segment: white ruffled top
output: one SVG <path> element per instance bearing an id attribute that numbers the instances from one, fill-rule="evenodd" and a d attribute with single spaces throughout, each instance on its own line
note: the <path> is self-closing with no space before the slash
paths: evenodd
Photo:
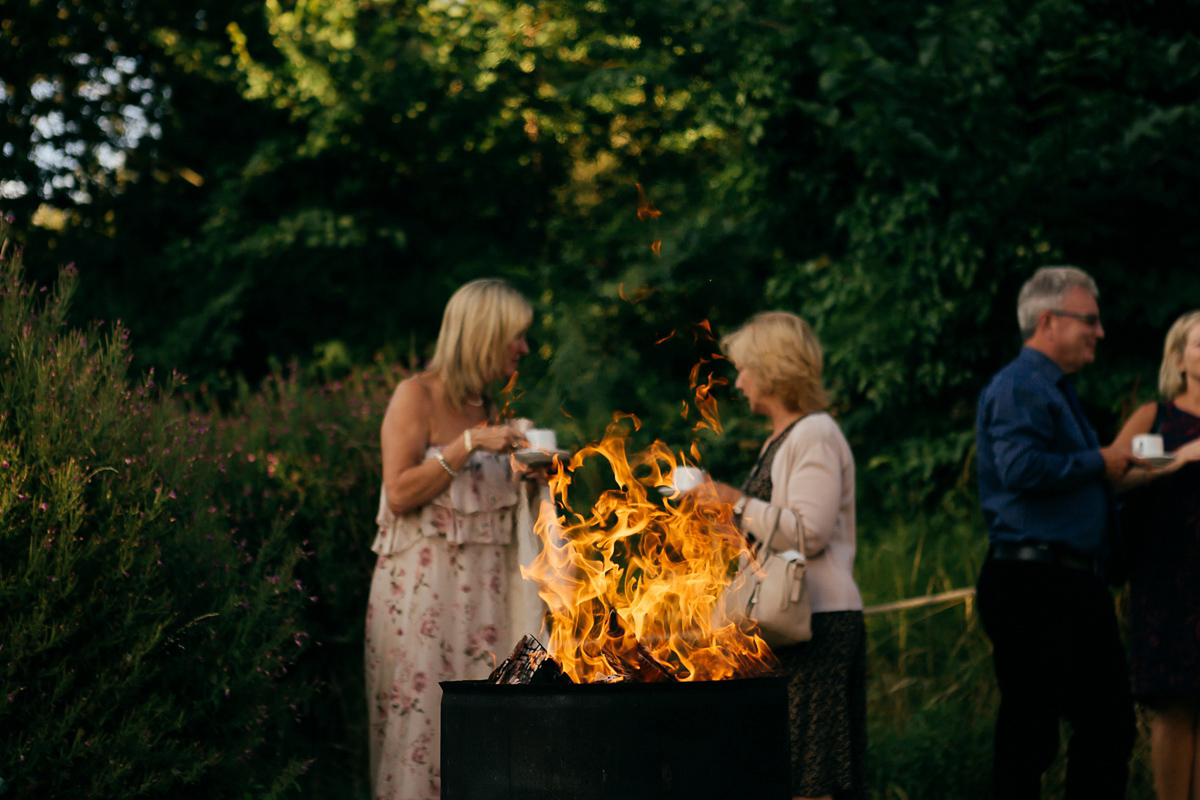
<path id="1" fill-rule="evenodd" d="M 381 489 L 379 511 L 377 517 L 378 533 L 371 550 L 380 555 L 393 555 L 401 553 L 423 538 L 443 536 L 452 544 L 507 545 L 511 543 L 521 500 L 520 492 L 507 455 L 478 450 L 473 452 L 446 489 L 431 501 L 408 513 L 400 515 L 393 514 L 387 503 L 386 491 Z M 431 460 L 443 448 L 430 446 L 426 451 L 425 460 Z"/>

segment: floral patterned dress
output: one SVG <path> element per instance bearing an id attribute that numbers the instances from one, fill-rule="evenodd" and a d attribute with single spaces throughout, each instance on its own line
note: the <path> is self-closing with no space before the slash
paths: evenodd
<path id="1" fill-rule="evenodd" d="M 366 615 L 365 664 L 369 719 L 372 796 L 378 800 L 433 800 L 440 796 L 440 681 L 483 679 L 516 643 L 510 620 L 510 584 L 516 580 L 516 527 L 529 513 L 524 493 L 512 477 L 507 457 L 476 450 L 447 489 L 430 503 L 403 516 L 392 514 L 381 491 L 378 534 L 372 549 L 378 554 Z M 441 449 L 430 447 L 424 455 L 428 461 Z"/>

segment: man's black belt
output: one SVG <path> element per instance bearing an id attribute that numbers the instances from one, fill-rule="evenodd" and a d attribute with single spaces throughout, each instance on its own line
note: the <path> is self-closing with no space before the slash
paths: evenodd
<path id="1" fill-rule="evenodd" d="M 991 544 L 988 551 L 988 559 L 1003 561 L 1020 561 L 1055 565 L 1070 569 L 1080 570 L 1096 576 L 1103 576 L 1102 562 L 1098 559 L 1087 557 L 1059 546 L 1042 543 L 1015 543 L 997 542 Z"/>

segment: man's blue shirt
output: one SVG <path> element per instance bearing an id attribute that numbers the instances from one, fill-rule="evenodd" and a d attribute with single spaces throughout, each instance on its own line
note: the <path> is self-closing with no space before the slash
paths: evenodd
<path id="1" fill-rule="evenodd" d="M 1061 544 L 1087 555 L 1103 557 L 1108 549 L 1106 537 L 1111 506 L 1107 492 L 1104 462 L 1095 432 L 1072 403 L 1074 388 L 1067 385 L 1069 378 L 1048 356 L 1026 346 L 1014 360 L 997 373 L 981 394 L 977 411 L 976 432 L 979 488 L 981 504 L 992 542 Z"/>

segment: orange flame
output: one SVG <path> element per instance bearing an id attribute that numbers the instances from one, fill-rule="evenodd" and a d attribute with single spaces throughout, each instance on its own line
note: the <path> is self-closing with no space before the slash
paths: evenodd
<path id="1" fill-rule="evenodd" d="M 661 289 L 645 286 L 641 286 L 633 290 L 632 294 L 627 293 L 623 282 L 618 285 L 618 294 L 620 298 L 626 302 L 633 304 L 637 304 L 642 302 L 648 297 L 656 293 L 661 291 Z"/>
<path id="2" fill-rule="evenodd" d="M 505 386 L 502 388 L 501 393 L 510 393 L 514 390 L 517 383 L 519 373 L 515 370 L 513 374 L 509 379 Z"/>
<path id="3" fill-rule="evenodd" d="M 696 401 L 696 405 L 703 419 L 695 424 L 694 430 L 698 431 L 706 427 L 718 434 L 724 432 L 717 412 L 717 403 L 712 394 L 712 387 L 719 385 L 727 384 L 727 380 L 710 375 L 704 384 L 694 385 Z"/>
<path id="4" fill-rule="evenodd" d="M 684 498 L 652 503 L 647 487 L 669 487 L 678 462 L 668 447 L 660 441 L 630 458 L 626 453 L 628 440 L 620 421 L 629 415 L 616 415 L 601 442 L 580 449 L 550 482 L 558 507 L 569 509 L 568 494 L 572 474 L 592 455 L 606 459 L 619 488 L 602 493 L 588 516 L 558 517 L 556 532 L 545 522 L 555 516 L 552 507 L 543 508 L 537 527 L 543 550 L 522 576 L 535 581 L 552 617 L 547 648 L 571 679 L 579 683 L 609 680 L 711 680 L 769 674 L 779 665 L 764 641 L 726 617 L 719 600 L 746 548 L 727 504 Z"/>
<path id="5" fill-rule="evenodd" d="M 500 418 L 505 419 L 509 419 L 513 417 L 512 405 L 514 401 L 520 399 L 525 392 L 517 393 L 515 391 L 519 375 L 519 372 L 514 372 L 506 384 L 500 391 L 500 395 L 505 398 L 502 406 L 497 413 Z"/>
<path id="6" fill-rule="evenodd" d="M 638 199 L 637 216 L 640 221 L 653 220 L 661 216 L 661 212 L 654 207 L 640 183 L 635 183 L 638 194 Z M 657 239 L 651 242 L 651 251 L 657 256 L 661 256 L 661 251 L 662 241 Z"/>
<path id="7" fill-rule="evenodd" d="M 649 199 L 640 183 L 635 183 L 638 194 L 638 202 L 637 215 L 639 220 L 644 221 L 651 219 L 656 219 L 661 216 L 661 212 L 655 208 Z"/>

